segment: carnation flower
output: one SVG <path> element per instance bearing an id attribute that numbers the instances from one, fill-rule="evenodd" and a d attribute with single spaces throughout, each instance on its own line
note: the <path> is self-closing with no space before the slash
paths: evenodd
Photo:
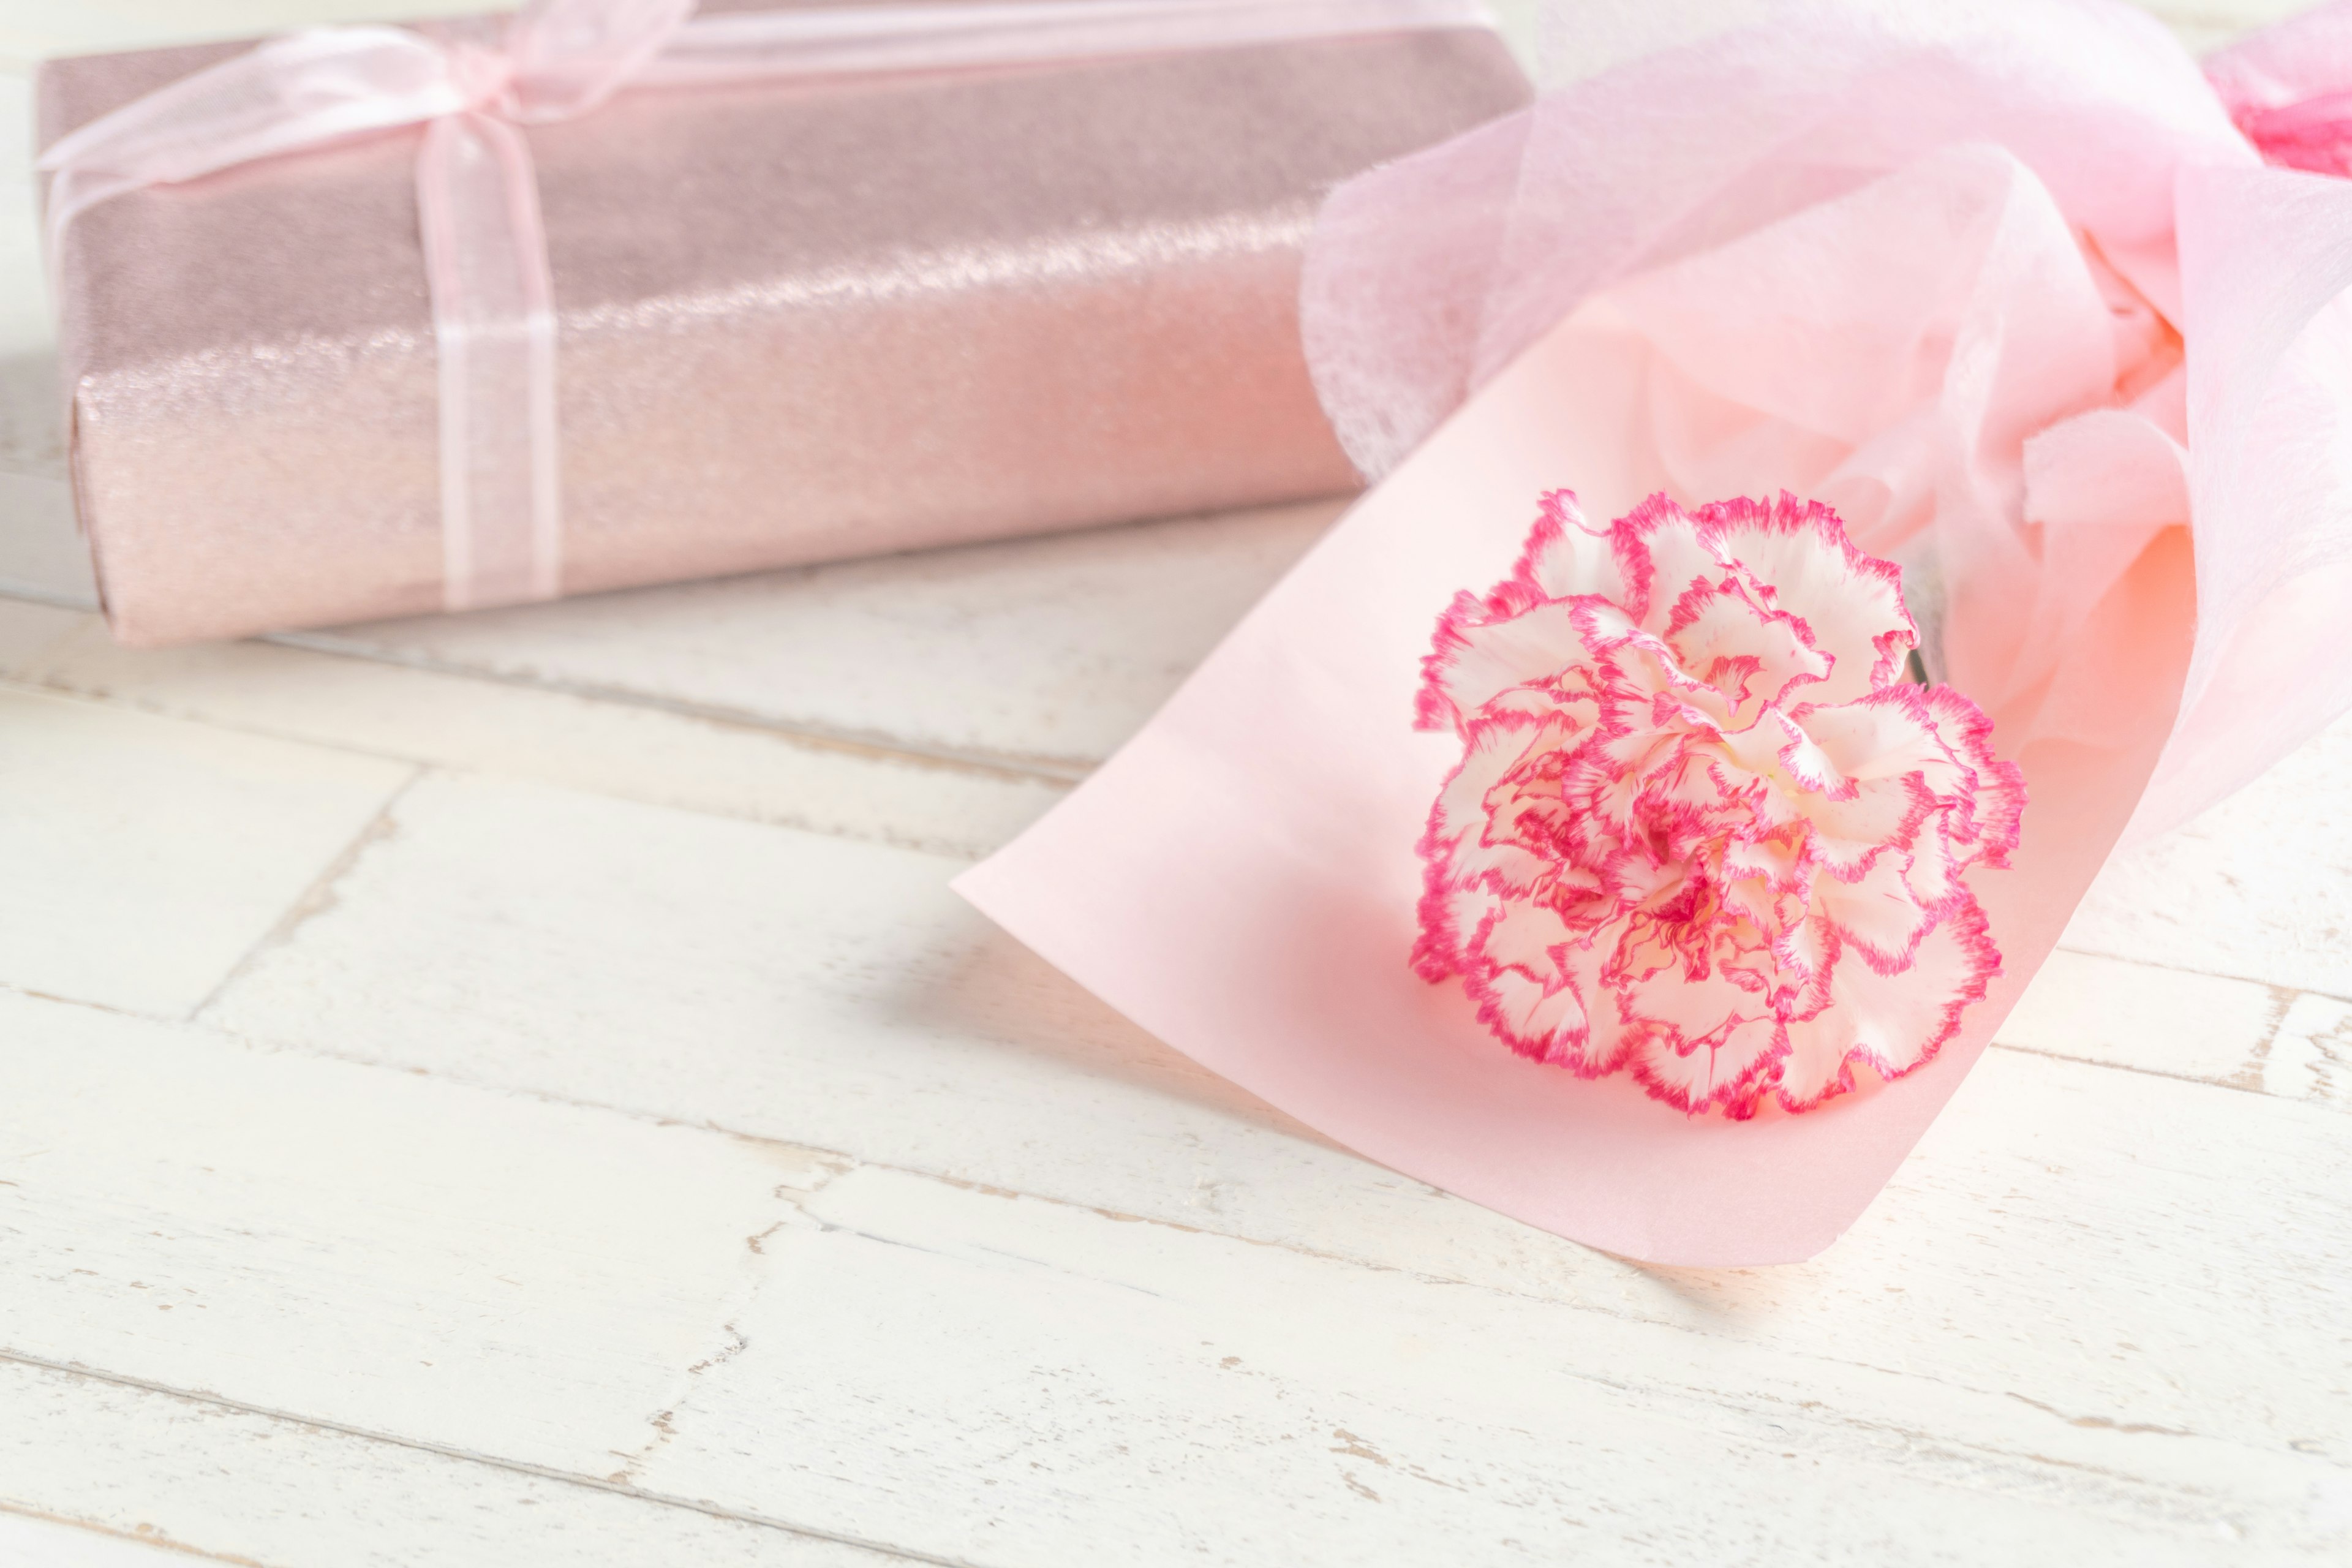
<path id="1" fill-rule="evenodd" d="M 2017 767 L 1992 754 L 1990 721 L 1965 695 L 1902 679 L 1916 635 L 1893 565 L 1856 551 L 1835 513 L 1816 502 L 1734 500 L 1688 512 L 1656 495 L 1604 531 L 1589 529 L 1566 491 L 1550 494 L 1513 574 L 1483 599 L 1465 592 L 1441 619 L 1419 700 L 1422 727 L 1455 731 L 1465 753 L 1439 793 L 1421 847 L 1427 872 L 1414 967 L 1432 983 L 1459 977 L 1490 1030 L 1518 1054 L 1591 1078 L 1628 1070 L 1653 1096 L 1684 1110 L 1750 1118 L 1770 1100 L 1801 1112 L 1856 1087 L 1855 1062 L 1892 1079 L 1932 1058 L 2000 970 L 2000 956 L 1967 879 L 1976 868 L 2001 867 L 2017 841 L 2025 788 Z"/>

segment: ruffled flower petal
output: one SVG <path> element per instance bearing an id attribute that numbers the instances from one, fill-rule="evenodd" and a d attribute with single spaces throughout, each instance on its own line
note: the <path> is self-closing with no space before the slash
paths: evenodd
<path id="1" fill-rule="evenodd" d="M 1974 906 L 1939 923 L 1919 946 L 1907 968 L 1884 974 L 1867 965 L 1840 964 L 1831 988 L 1831 1002 L 1814 1019 L 1790 1027 L 1790 1052 L 1781 1064 L 1778 1094 L 1791 1110 L 1805 1110 L 1856 1086 L 1852 1068 L 1859 1062 L 1886 1080 L 1899 1077 L 1927 1062 L 1958 1030 L 1964 1008 L 1981 999 L 2000 967 L 2000 957 Z"/>
<path id="2" fill-rule="evenodd" d="M 1490 1030 L 1518 1054 L 1591 1077 L 1622 1070 L 1676 1109 L 1746 1119 L 1769 1103 L 1801 1111 L 1855 1087 L 1854 1063 L 1892 1079 L 1931 1057 L 2000 966 L 1968 875 L 2006 863 L 2025 804 L 2021 774 L 1992 752 L 1990 722 L 1960 693 L 1898 680 L 1914 637 L 1895 567 L 1855 552 L 1832 511 L 1787 496 L 1685 510 L 1661 495 L 1603 531 L 1587 526 L 1566 491 L 1554 493 L 1511 576 L 1484 597 L 1462 594 L 1441 620 L 1419 701 L 1420 721 L 1460 735 L 1464 758 L 1439 792 L 1421 848 L 1427 869 L 1415 968 L 1432 981 L 1460 979 Z"/>
<path id="3" fill-rule="evenodd" d="M 1572 493 L 1562 489 L 1545 495 L 1540 504 L 1541 513 L 1513 577 L 1544 598 L 1561 599 L 1593 596 L 1616 604 L 1624 601 L 1625 590 L 1609 531 L 1590 529 Z"/>
<path id="4" fill-rule="evenodd" d="M 1899 570 L 1891 563 L 1865 555 L 1852 544 L 1834 511 L 1819 502 L 1801 501 L 1784 493 L 1772 502 L 1737 500 L 1701 509 L 1699 515 L 1711 524 L 1717 547 L 1773 592 L 1775 607 L 1802 621 L 1811 642 L 1836 661 L 1822 686 L 1804 694 L 1806 700 L 1822 705 L 1852 701 L 1899 678 L 1906 653 L 1917 643 L 1916 628 L 1902 602 Z"/>
<path id="5" fill-rule="evenodd" d="M 1833 660 L 1809 640 L 1809 627 L 1793 616 L 1759 606 L 1743 584 L 1737 579 L 1696 582 L 1675 605 L 1662 638 L 1680 671 L 1724 692 L 1732 717 L 1750 721 L 1765 704 L 1781 702 L 1798 687 L 1816 684 L 1831 672 Z"/>
<path id="6" fill-rule="evenodd" d="M 1780 1026 L 1768 1015 L 1731 1023 L 1702 1040 L 1679 1042 L 1664 1032 L 1646 1034 L 1629 1061 L 1632 1075 L 1654 1097 L 1688 1114 L 1718 1110 L 1736 1121 L 1750 1118 L 1761 1106 L 1776 1078 L 1786 1047 Z"/>

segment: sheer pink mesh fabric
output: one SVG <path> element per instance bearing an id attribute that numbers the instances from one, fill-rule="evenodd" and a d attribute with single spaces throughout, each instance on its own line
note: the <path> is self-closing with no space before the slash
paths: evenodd
<path id="1" fill-rule="evenodd" d="M 1318 390 L 1350 456 L 1375 479 L 1538 338 L 1574 335 L 1559 395 L 1564 485 L 1607 516 L 1656 488 L 1688 501 L 1788 489 L 1836 505 L 1862 549 L 1903 562 L 1910 583 L 1941 589 L 1943 660 L 1953 682 L 2002 712 L 2011 744 L 2039 735 L 2102 743 L 2105 716 L 2071 695 L 2073 672 L 2187 629 L 2115 626 L 2123 581 L 2149 557 L 2195 541 L 2195 638 L 2175 731 L 2133 826 L 2141 837 L 2176 824 L 2237 787 L 2352 704 L 2352 187 L 2306 151 L 2352 125 L 2352 5 L 2338 5 L 2210 61 L 2211 80 L 2151 18 L 2117 0 L 1998 0 L 1990 4 L 1555 4 L 1545 18 L 1560 84 L 1528 111 L 1340 186 L 1320 216 L 1304 281 L 1305 341 Z M 2172 701 L 2170 674 L 2147 697 Z"/>

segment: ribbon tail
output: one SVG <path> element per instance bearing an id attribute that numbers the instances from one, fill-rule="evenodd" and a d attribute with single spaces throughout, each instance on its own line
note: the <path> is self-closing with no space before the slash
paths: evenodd
<path id="1" fill-rule="evenodd" d="M 451 611 L 552 599 L 562 591 L 562 523 L 556 402 L 556 330 L 552 286 L 529 143 L 513 125 L 492 116 L 470 112 L 445 116 L 430 123 L 417 165 L 418 207 L 439 366 L 440 441 L 446 608 Z"/>

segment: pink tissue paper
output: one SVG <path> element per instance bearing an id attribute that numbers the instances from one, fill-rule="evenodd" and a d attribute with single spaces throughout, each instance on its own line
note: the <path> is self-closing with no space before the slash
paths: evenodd
<path id="1" fill-rule="evenodd" d="M 2352 5 L 2338 5 L 2205 63 L 2121 0 L 1822 4 L 1553 7 L 1551 27 L 1591 68 L 1516 115 L 1342 186 L 1323 211 L 1307 261 L 1305 333 L 1318 387 L 1350 454 L 1381 481 L 1244 620 L 1139 737 L 1037 826 L 958 885 L 1014 934 L 1162 1039 L 1370 1159 L 1549 1229 L 1637 1259 L 1706 1266 L 1787 1262 L 1816 1254 L 1855 1220 L 1961 1082 L 2116 844 L 2184 821 L 2352 704 Z M 1999 949 L 2000 966 L 1916 1067 L 1820 1099 L 1688 1113 L 1622 1073 L 1589 1078 L 1504 1047 L 1430 947 L 1413 968 L 1433 798 L 1465 756 L 1464 738 L 1430 731 L 1424 662 L 1512 615 L 1547 615 L 1544 577 L 1608 576 L 1556 492 L 1571 490 L 1594 528 L 1628 513 L 1617 556 L 1682 507 L 1747 497 L 1807 520 L 1832 510 L 1860 552 L 1895 566 L 1933 680 L 1925 699 L 1989 747 L 1970 760 L 1981 785 L 2013 763 L 2027 797 L 2016 846 L 1970 870 L 1966 914 Z"/>

